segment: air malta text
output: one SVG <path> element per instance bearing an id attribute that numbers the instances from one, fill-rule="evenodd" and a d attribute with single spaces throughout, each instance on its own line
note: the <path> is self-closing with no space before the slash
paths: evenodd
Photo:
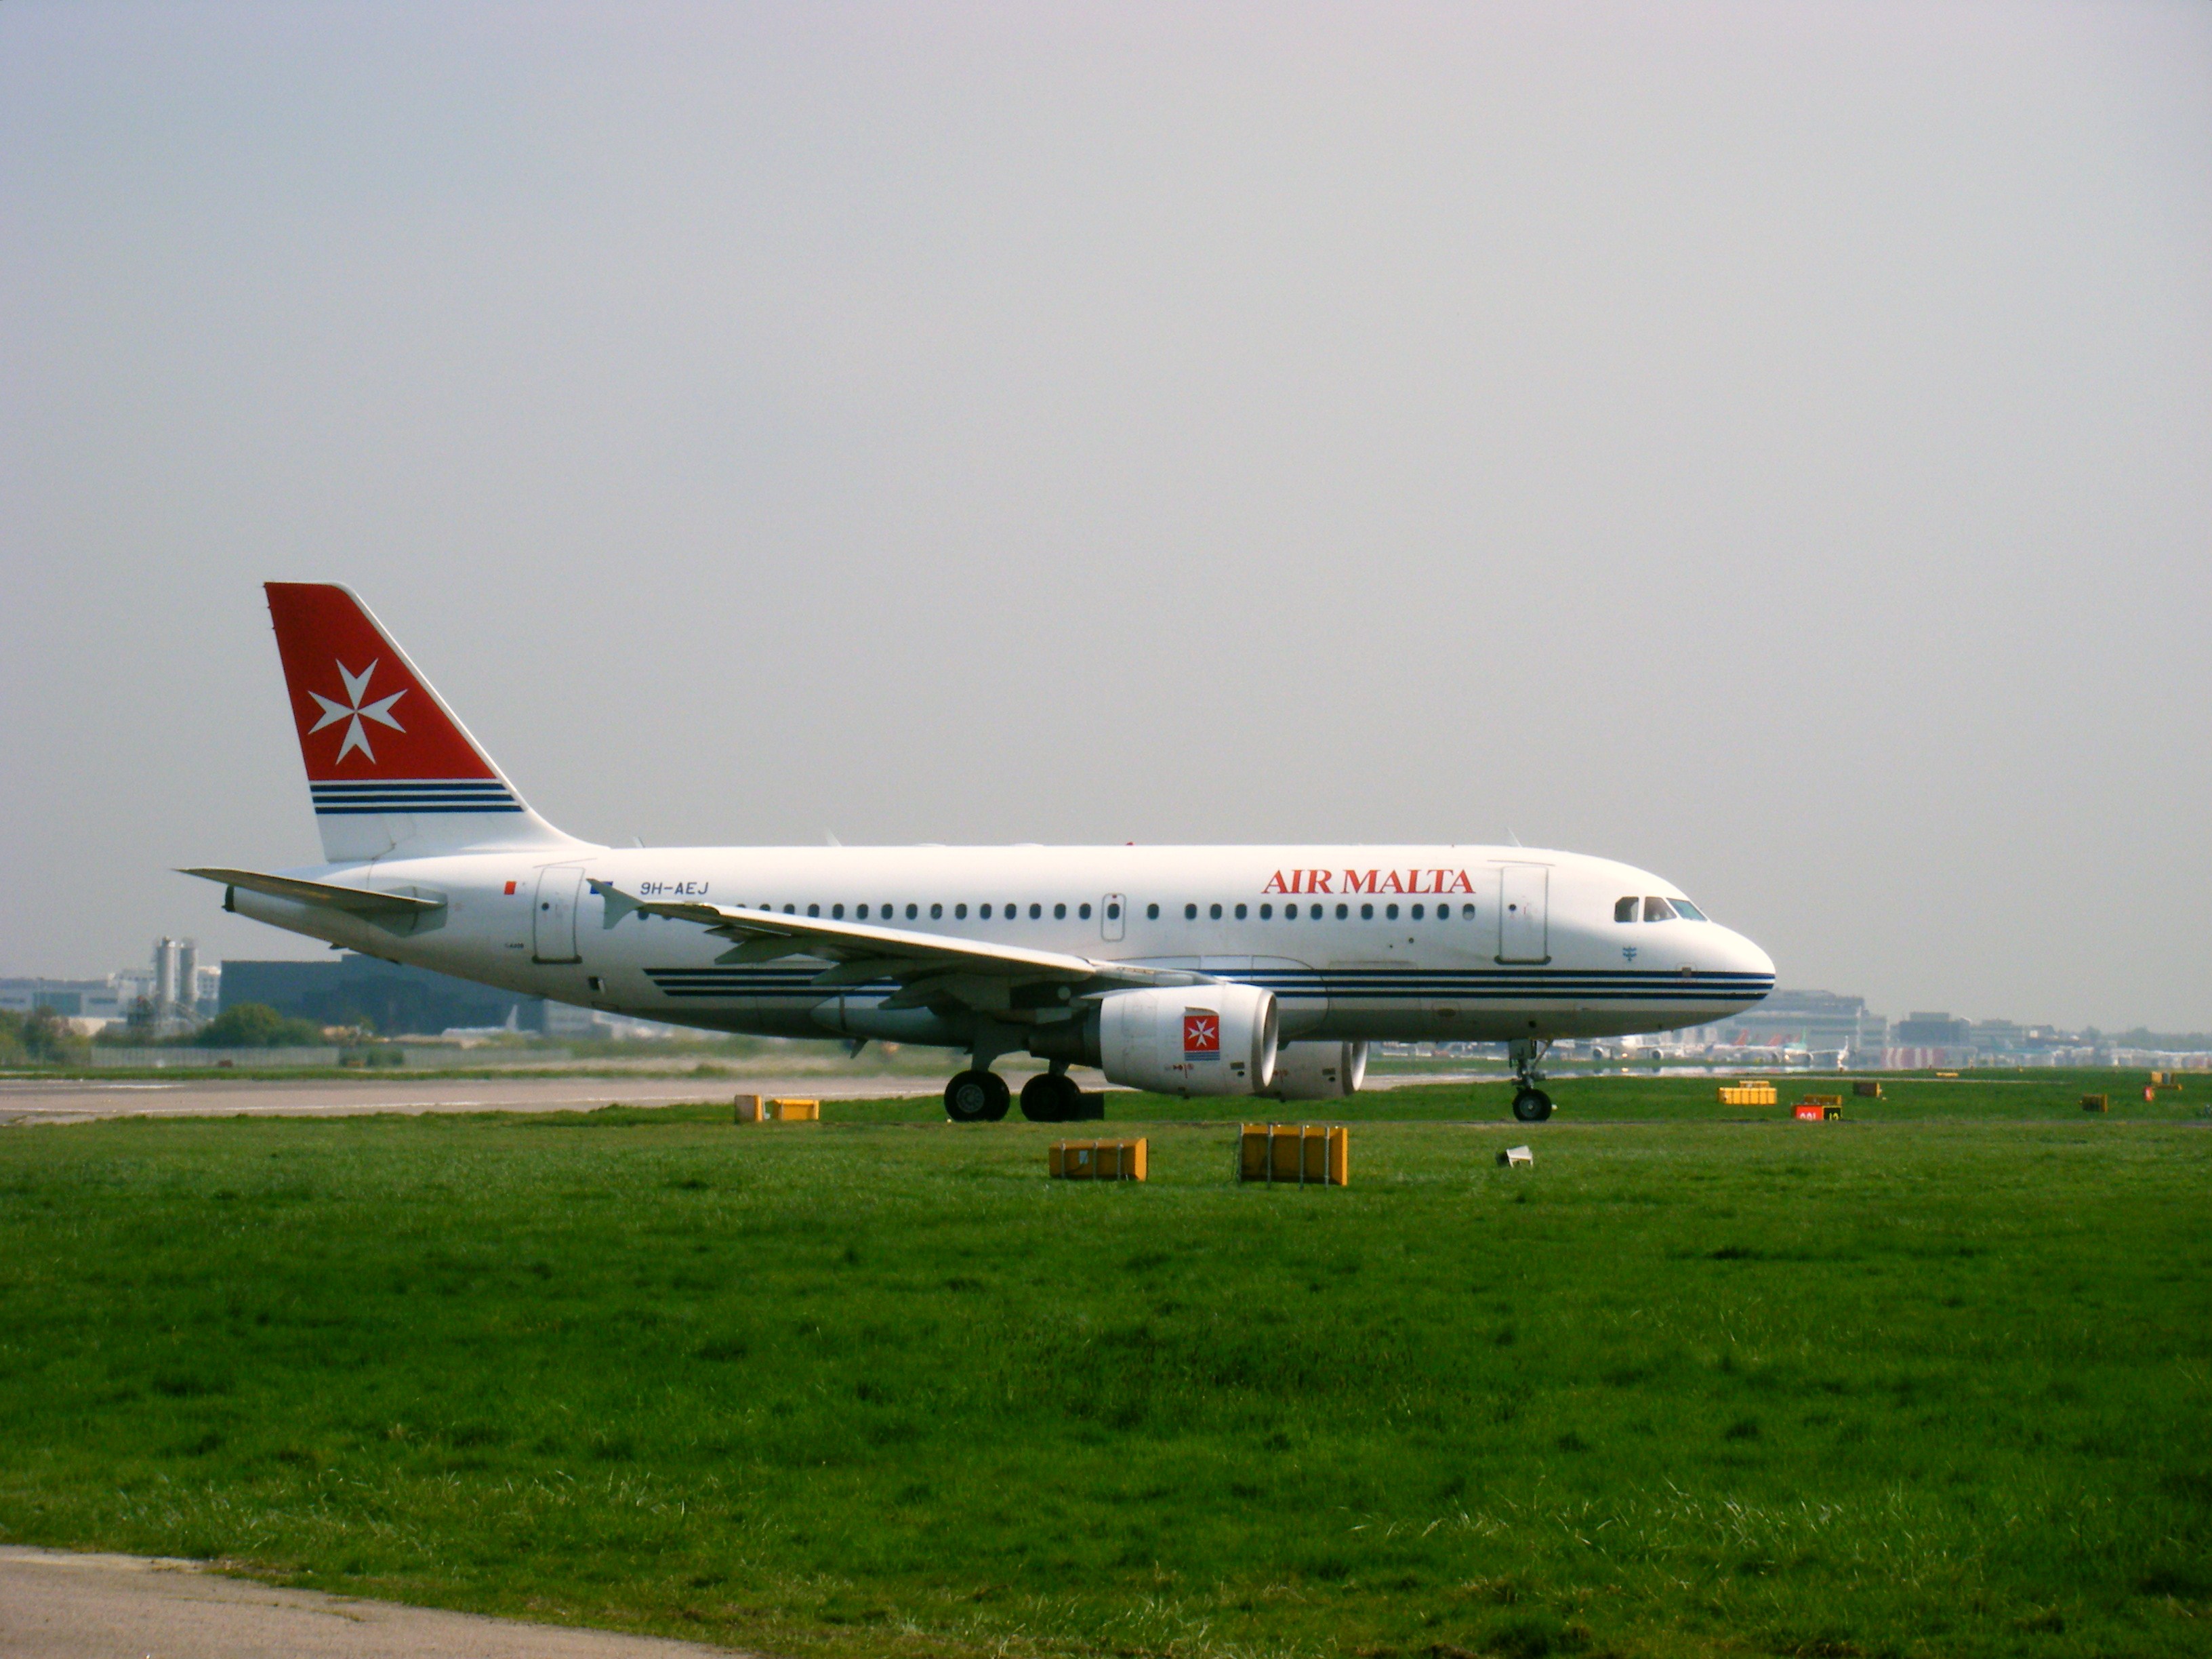
<path id="1" fill-rule="evenodd" d="M 1423 894 L 1470 893 L 1474 891 L 1466 870 L 1431 869 L 1341 871 L 1340 885 L 1337 872 L 1328 870 L 1291 870 L 1286 881 L 1283 872 L 1275 872 L 1262 890 L 1263 893 L 1348 894 L 1355 893 Z"/>

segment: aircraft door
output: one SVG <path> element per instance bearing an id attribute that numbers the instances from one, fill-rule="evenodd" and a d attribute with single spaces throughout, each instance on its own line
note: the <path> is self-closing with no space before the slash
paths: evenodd
<path id="1" fill-rule="evenodd" d="M 1548 866 L 1528 864 L 1506 864 L 1499 866 L 1498 962 L 1504 963 L 1541 963 L 1549 961 L 1547 928 Z"/>
<path id="2" fill-rule="evenodd" d="M 1125 937 L 1126 920 L 1126 898 L 1117 892 L 1103 895 L 1100 909 L 1102 936 L 1107 941 L 1120 941 Z"/>
<path id="3" fill-rule="evenodd" d="M 578 898 L 584 874 L 580 866 L 547 866 L 540 870 L 533 915 L 533 960 L 542 963 L 574 963 L 581 960 L 576 941 Z"/>

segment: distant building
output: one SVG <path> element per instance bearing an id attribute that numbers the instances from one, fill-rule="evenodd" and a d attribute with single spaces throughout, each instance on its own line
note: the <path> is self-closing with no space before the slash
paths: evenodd
<path id="1" fill-rule="evenodd" d="M 225 1010 L 246 1003 L 261 1003 L 285 1014 L 328 1026 L 368 1025 L 380 1035 L 434 1036 L 453 1028 L 494 1028 L 508 1025 L 535 1034 L 545 1026 L 545 1006 L 543 1000 L 412 967 L 349 953 L 324 961 L 233 961 L 223 963 L 220 1006 Z"/>
<path id="2" fill-rule="evenodd" d="M 1977 1054 L 1972 1022 L 1941 1012 L 1916 1012 L 1892 1024 L 1883 1063 L 1887 1069 L 1921 1069 L 1960 1066 L 1972 1064 Z"/>
<path id="3" fill-rule="evenodd" d="M 1869 1053 L 1882 1049 L 1888 1022 L 1867 1010 L 1864 998 L 1816 990 L 1773 992 L 1756 1006 L 1701 1030 L 1699 1035 L 1719 1045 Z"/>
<path id="4" fill-rule="evenodd" d="M 110 1021 L 125 1018 L 136 997 L 135 987 L 118 984 L 117 980 L 70 980 L 40 978 L 0 978 L 0 1010 L 24 1013 L 45 1007 L 63 1018 Z"/>
<path id="5" fill-rule="evenodd" d="M 1914 1012 L 1891 1025 L 1890 1038 L 1898 1046 L 1968 1048 L 1972 1046 L 1972 1024 L 1964 1018 L 1954 1018 L 1947 1012 Z"/>

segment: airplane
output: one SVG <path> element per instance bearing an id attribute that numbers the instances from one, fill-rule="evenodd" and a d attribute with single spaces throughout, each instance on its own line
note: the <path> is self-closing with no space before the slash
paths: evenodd
<path id="1" fill-rule="evenodd" d="M 203 866 L 184 872 L 224 885 L 226 910 L 364 954 L 592 1009 L 726 1032 L 943 1046 L 968 1055 L 943 1095 L 948 1118 L 964 1122 L 1004 1119 L 1012 1089 L 993 1067 L 1010 1055 L 1048 1062 L 1020 1092 L 1024 1115 L 1039 1122 L 1101 1115 L 1103 1101 L 1067 1074 L 1079 1063 L 1116 1084 L 1172 1095 L 1326 1100 L 1360 1090 L 1370 1042 L 1506 1042 L 1515 1070 L 1515 1117 L 1533 1123 L 1551 1115 L 1540 1063 L 1554 1041 L 1675 1030 L 1738 1013 L 1771 990 L 1774 964 L 1756 944 L 1708 918 L 1672 884 L 1622 862 L 1518 845 L 610 848 L 570 837 L 536 813 L 367 608 L 343 586 L 269 582 L 265 591 L 325 855 L 321 864 L 273 872 Z"/>

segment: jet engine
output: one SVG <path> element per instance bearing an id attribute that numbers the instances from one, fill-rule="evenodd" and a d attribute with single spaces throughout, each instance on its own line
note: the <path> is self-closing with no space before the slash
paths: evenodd
<path id="1" fill-rule="evenodd" d="M 1272 1082 L 1257 1092 L 1284 1101 L 1339 1098 L 1356 1094 L 1363 1084 L 1368 1051 L 1366 1041 L 1346 1042 L 1296 1042 L 1281 1046 L 1278 1052 Z"/>
<path id="2" fill-rule="evenodd" d="M 1275 999 L 1268 990 L 1239 983 L 1208 983 L 1192 986 L 1118 991 L 1103 996 L 1093 1012 L 1034 1031 L 1027 1046 L 1033 1055 L 1097 1066 L 1113 1083 L 1156 1092 L 1183 1096 L 1249 1096 L 1266 1088 L 1273 1077 L 1279 1018 Z"/>

